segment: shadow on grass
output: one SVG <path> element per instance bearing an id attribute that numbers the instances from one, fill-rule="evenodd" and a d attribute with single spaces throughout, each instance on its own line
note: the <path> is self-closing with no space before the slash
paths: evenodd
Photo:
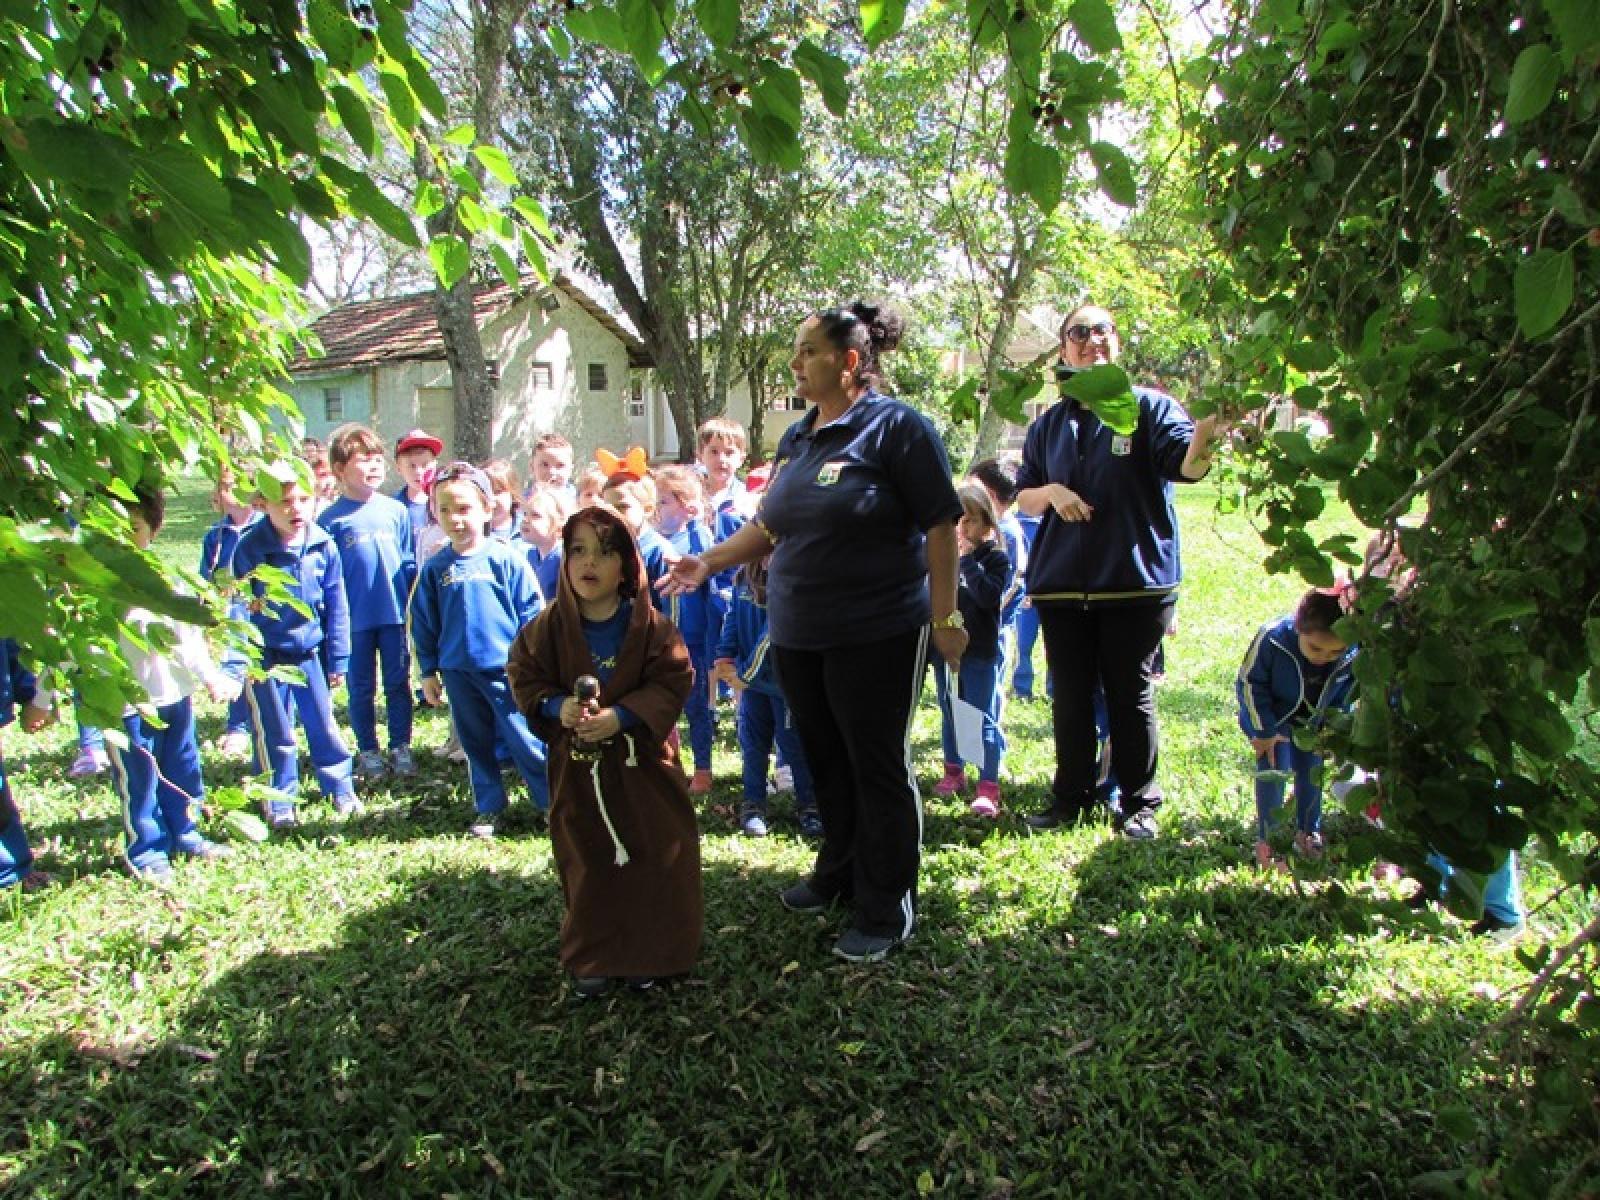
<path id="1" fill-rule="evenodd" d="M 220 976 L 171 1019 L 164 1039 L 130 1046 L 89 1046 L 65 1033 L 0 1048 L 0 1180 L 12 1195 L 548 1195 L 966 1195 L 1161 1194 L 1384 1194 L 1455 1154 L 1429 1117 L 1458 1087 L 1457 1055 L 1489 1003 L 1454 1008 L 1385 984 L 1333 915 L 1214 869 L 1214 861 L 1076 833 L 1059 841 L 1059 886 L 1048 886 L 1052 847 L 1018 842 L 989 863 L 958 843 L 930 853 L 920 935 L 890 965 L 852 969 L 827 955 L 843 914 L 803 918 L 780 910 L 773 895 L 790 877 L 713 850 L 706 868 L 706 950 L 696 975 L 669 987 L 585 1004 L 572 998 L 555 962 L 562 901 L 552 874 L 426 869 L 403 877 L 403 898 L 352 915 L 334 946 L 300 954 L 265 953 Z"/>

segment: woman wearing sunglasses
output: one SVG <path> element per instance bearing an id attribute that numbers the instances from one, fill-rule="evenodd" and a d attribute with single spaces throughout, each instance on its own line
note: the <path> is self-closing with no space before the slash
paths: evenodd
<path id="1" fill-rule="evenodd" d="M 1154 838 L 1161 791 L 1156 781 L 1157 733 L 1151 663 L 1173 617 L 1180 578 L 1179 541 L 1172 484 L 1198 480 L 1207 473 L 1217 428 L 1214 416 L 1193 423 L 1174 398 L 1155 390 L 1135 387 L 1140 416 L 1132 434 L 1119 436 L 1079 402 L 1065 397 L 1029 426 L 1019 476 L 1018 508 L 1042 519 L 1030 558 L 1026 588 L 1038 615 L 1054 680 L 1053 725 L 1057 761 L 1051 809 L 1028 819 L 1037 830 L 1085 819 L 1094 801 L 1097 752 L 1093 707 L 1096 685 L 1105 689 L 1113 765 L 1123 797 L 1119 828 L 1132 839 Z M 1061 375 L 1114 362 L 1121 348 L 1114 318 L 1103 307 L 1081 305 L 1061 325 Z"/>

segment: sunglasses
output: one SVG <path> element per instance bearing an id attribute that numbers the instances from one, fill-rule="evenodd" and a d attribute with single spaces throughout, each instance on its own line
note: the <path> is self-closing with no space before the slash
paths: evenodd
<path id="1" fill-rule="evenodd" d="M 1089 341 L 1091 336 L 1106 338 L 1112 336 L 1117 332 L 1114 324 L 1107 322 L 1098 322 L 1093 324 L 1077 324 L 1069 327 L 1066 331 L 1066 338 L 1071 342 L 1080 344 Z"/>

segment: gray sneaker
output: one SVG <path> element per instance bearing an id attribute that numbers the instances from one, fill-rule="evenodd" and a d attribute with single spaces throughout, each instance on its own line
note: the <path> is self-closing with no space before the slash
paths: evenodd
<path id="1" fill-rule="evenodd" d="M 354 770 L 357 777 L 364 780 L 374 780 L 382 777 L 388 770 L 388 765 L 380 751 L 374 750 L 363 750 L 358 753 L 354 766 Z"/>
<path id="2" fill-rule="evenodd" d="M 852 963 L 863 964 L 879 962 L 886 958 L 890 952 L 902 945 L 906 939 L 885 935 L 871 935 L 850 926 L 843 932 L 833 946 L 832 952 L 835 956 Z"/>
<path id="3" fill-rule="evenodd" d="M 410 746 L 400 746 L 392 749 L 390 757 L 390 766 L 394 775 L 398 777 L 412 777 L 416 775 L 417 769 Z"/>
<path id="4" fill-rule="evenodd" d="M 792 912 L 803 914 L 812 914 L 824 912 L 834 903 L 833 898 L 825 896 L 815 890 L 807 880 L 803 880 L 780 892 L 779 898 L 784 907 Z"/>
<path id="5" fill-rule="evenodd" d="M 349 818 L 360 814 L 364 809 L 363 802 L 353 793 L 332 796 L 332 802 L 336 815 L 341 818 Z"/>

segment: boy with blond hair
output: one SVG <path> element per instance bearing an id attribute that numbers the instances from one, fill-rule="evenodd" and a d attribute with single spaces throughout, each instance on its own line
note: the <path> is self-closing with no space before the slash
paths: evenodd
<path id="1" fill-rule="evenodd" d="M 574 452 L 571 442 L 559 433 L 550 432 L 542 435 L 536 440 L 530 460 L 531 477 L 528 494 L 540 487 L 552 490 L 560 495 L 570 504 L 576 501 L 577 492 L 573 482 Z"/>
<path id="2" fill-rule="evenodd" d="M 384 444 L 374 431 L 356 423 L 338 428 L 330 439 L 329 460 L 344 494 L 318 516 L 318 523 L 337 544 L 349 611 L 351 647 L 347 681 L 349 718 L 357 742 L 356 775 L 375 780 L 391 768 L 396 776 L 412 776 L 416 770 L 411 748 L 414 711 L 405 623 L 407 604 L 416 573 L 412 524 L 404 504 L 378 492 L 388 471 Z M 386 709 L 390 757 L 386 762 L 378 744 L 376 696 L 380 661 Z"/>
<path id="3" fill-rule="evenodd" d="M 293 702 L 303 725 L 319 785 L 340 816 L 360 811 L 354 788 L 351 756 L 339 734 L 332 711 L 331 690 L 342 682 L 350 654 L 349 615 L 339 551 L 332 538 L 313 520 L 315 496 L 303 467 L 282 461 L 262 469 L 262 492 L 267 519 L 252 526 L 240 539 L 233 568 L 250 597 L 251 620 L 261 635 L 261 666 L 264 672 L 280 666 L 299 677 L 267 676 L 248 683 L 258 769 L 270 771 L 275 796 L 266 805 L 267 822 L 275 829 L 290 829 L 298 823 L 297 806 L 300 778 L 296 738 L 287 707 Z M 268 582 L 253 573 L 264 565 L 287 577 L 286 589 L 306 610 L 270 600 Z"/>
<path id="4" fill-rule="evenodd" d="M 697 465 L 705 480 L 706 503 L 705 516 L 709 523 L 714 515 L 731 512 L 743 519 L 751 512 L 745 487 L 736 474 L 747 456 L 747 438 L 745 430 L 739 422 L 723 417 L 713 417 L 700 426 L 697 436 Z"/>

